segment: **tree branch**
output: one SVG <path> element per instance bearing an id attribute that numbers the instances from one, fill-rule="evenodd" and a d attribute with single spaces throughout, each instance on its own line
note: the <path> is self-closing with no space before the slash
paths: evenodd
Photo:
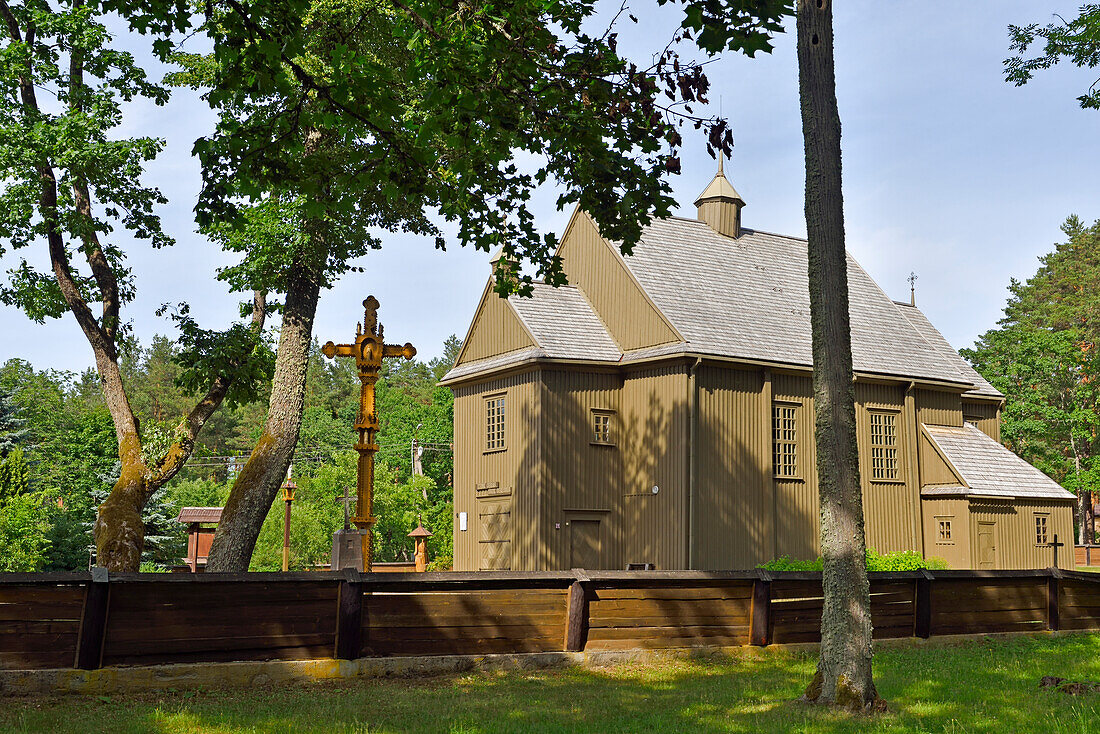
<path id="1" fill-rule="evenodd" d="M 0 16 L 4 19 L 11 37 L 15 42 L 22 42 L 23 40 L 21 36 L 17 20 L 5 0 L 0 0 Z"/>
<path id="2" fill-rule="evenodd" d="M 225 374 L 214 378 L 207 392 L 177 428 L 178 437 L 155 466 L 156 468 L 149 482 L 150 494 L 168 481 L 183 468 L 193 452 L 196 440 L 205 424 L 222 403 L 234 380 L 234 374 Z M 262 332 L 266 318 L 266 291 L 256 290 L 253 297 L 252 328 L 254 334 L 258 339 Z"/>

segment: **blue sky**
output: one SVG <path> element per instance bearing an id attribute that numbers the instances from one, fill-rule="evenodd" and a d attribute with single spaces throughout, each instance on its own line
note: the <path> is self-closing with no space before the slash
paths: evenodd
<path id="1" fill-rule="evenodd" d="M 968 346 L 999 319 L 1010 278 L 1026 278 L 1036 270 L 1037 259 L 1061 239 L 1060 225 L 1071 212 L 1090 222 L 1100 217 L 1099 112 L 1081 110 L 1075 99 L 1096 76 L 1065 64 L 1018 89 L 1003 80 L 1002 61 L 1008 55 L 1007 24 L 1051 21 L 1053 13 L 1074 14 L 1077 3 L 992 0 L 969 2 L 867 0 L 836 5 L 837 86 L 843 132 L 845 214 L 848 248 L 890 296 L 908 299 L 907 274 L 918 273 L 917 302 L 955 347 Z M 162 211 L 166 230 L 178 238 L 176 247 L 154 253 L 143 243 L 125 243 L 137 279 L 138 299 L 125 310 L 140 340 L 171 331 L 171 324 L 153 313 L 161 303 L 188 301 L 200 323 L 214 328 L 232 320 L 237 300 L 213 276 L 228 258 L 194 232 L 192 210 L 199 185 L 198 163 L 189 155 L 193 141 L 212 127 L 213 115 L 195 95 L 183 92 L 163 108 L 137 103 L 128 109 L 124 133 L 164 137 L 167 148 L 148 171 L 148 182 L 161 188 L 171 201 Z M 737 146 L 726 173 L 747 203 L 744 226 L 804 237 L 802 148 L 793 28 L 778 40 L 775 54 L 751 59 L 729 55 L 707 67 L 713 88 L 711 109 L 730 118 Z M 366 273 L 349 275 L 322 296 L 314 332 L 320 340 L 348 340 L 361 316 L 361 300 L 373 292 L 382 302 L 380 317 L 390 341 L 413 341 L 423 357 L 435 357 L 448 334 L 464 335 L 489 271 L 488 254 L 452 247 L 443 254 L 422 238 L 387 234 L 384 249 L 361 260 Z M 70 316 L 44 325 L 31 324 L 20 312 L 0 306 L 0 361 L 20 356 L 40 368 L 78 370 L 92 365 L 92 353 Z M 620 26 L 621 48 L 640 59 L 664 45 L 678 21 L 674 10 L 633 4 L 643 23 Z M 694 216 L 693 200 L 711 178 L 716 165 L 706 153 L 701 137 L 686 136 L 682 174 L 671 181 L 684 216 Z M 560 234 L 570 213 L 555 211 L 552 191 L 536 199 L 541 227 Z M 10 254 L 0 264 L 4 271 L 16 262 Z"/>

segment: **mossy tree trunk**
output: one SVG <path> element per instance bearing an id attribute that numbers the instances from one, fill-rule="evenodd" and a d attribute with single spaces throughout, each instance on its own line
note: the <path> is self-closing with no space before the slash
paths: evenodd
<path id="1" fill-rule="evenodd" d="M 285 476 L 297 442 L 304 408 L 305 384 L 313 326 L 320 290 L 320 275 L 302 258 L 296 258 L 288 270 L 286 298 L 268 411 L 263 432 L 231 489 L 208 556 L 206 572 L 246 572 L 261 528 Z M 325 262 L 323 258 L 311 262 Z"/>
<path id="2" fill-rule="evenodd" d="M 800 95 L 806 158 L 805 208 L 808 238 L 809 289 L 811 309 L 817 462 L 820 500 L 824 598 L 821 633 L 821 651 L 816 673 L 804 696 L 806 701 L 856 710 L 870 710 L 880 704 L 872 676 L 872 631 L 857 443 L 841 176 L 840 123 L 835 91 L 831 0 L 799 0 L 797 7 L 797 39 Z"/>

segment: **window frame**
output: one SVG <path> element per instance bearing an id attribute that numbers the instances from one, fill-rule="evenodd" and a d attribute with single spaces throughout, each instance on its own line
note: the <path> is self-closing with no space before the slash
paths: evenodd
<path id="1" fill-rule="evenodd" d="M 611 446 L 613 447 L 617 445 L 615 419 L 616 411 L 609 409 L 592 407 L 589 411 L 589 418 L 588 429 L 593 433 L 590 433 L 590 445 L 599 446 Z M 601 440 L 597 425 L 597 419 L 606 419 L 606 431 L 607 435 L 606 440 Z"/>
<path id="2" fill-rule="evenodd" d="M 486 421 L 483 425 L 483 453 L 486 454 L 503 452 L 507 450 L 507 392 L 505 391 L 483 396 L 482 405 L 482 418 Z M 491 433 L 494 427 L 492 421 L 494 416 L 489 415 L 490 404 L 500 401 L 499 424 L 499 445 L 494 445 Z"/>
<path id="3" fill-rule="evenodd" d="M 935 529 L 935 545 L 955 545 L 955 540 L 953 534 L 953 522 L 954 516 L 938 515 L 933 517 L 936 524 Z M 947 534 L 945 538 L 943 532 L 945 523 Z"/>
<path id="4" fill-rule="evenodd" d="M 771 413 L 772 457 L 772 475 L 774 480 L 789 481 L 798 481 L 802 479 L 800 457 L 799 426 L 802 404 L 798 402 L 779 400 L 773 400 Z M 778 462 L 780 446 L 792 446 L 793 461 L 790 465 L 792 474 L 780 473 L 780 466 Z M 792 426 L 793 438 L 789 439 L 780 439 L 777 434 L 782 430 L 778 423 L 781 419 L 779 411 L 790 410 Z"/>
<path id="5" fill-rule="evenodd" d="M 875 407 L 866 409 L 868 430 L 867 439 L 866 466 L 866 474 L 869 482 L 877 484 L 902 484 L 906 482 L 904 471 L 904 464 L 902 451 L 900 410 L 892 408 Z M 893 463 L 894 467 L 893 476 L 875 477 L 875 449 L 881 449 L 885 451 L 893 450 Z M 892 421 L 893 435 L 893 444 L 875 443 L 875 416 L 889 417 Z"/>
<path id="6" fill-rule="evenodd" d="M 1040 548 L 1049 547 L 1051 542 L 1050 523 L 1050 513 L 1034 512 L 1033 515 L 1034 521 L 1033 525 L 1035 536 L 1035 546 Z M 1040 536 L 1040 526 L 1042 531 L 1042 536 Z"/>

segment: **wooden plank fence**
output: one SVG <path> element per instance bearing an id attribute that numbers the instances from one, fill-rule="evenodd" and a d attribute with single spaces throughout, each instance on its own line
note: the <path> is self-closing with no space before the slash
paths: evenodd
<path id="1" fill-rule="evenodd" d="M 820 573 L 620 571 L 437 573 L 405 574 L 385 573 L 111 574 L 96 568 L 92 574 L 0 574 L 0 669 L 83 668 L 188 662 L 383 656 L 584 651 L 811 642 L 819 640 L 822 593 Z M 924 571 L 870 574 L 873 632 L 878 639 L 980 633 L 1100 629 L 1100 575 L 1051 569 L 1030 571 Z"/>

